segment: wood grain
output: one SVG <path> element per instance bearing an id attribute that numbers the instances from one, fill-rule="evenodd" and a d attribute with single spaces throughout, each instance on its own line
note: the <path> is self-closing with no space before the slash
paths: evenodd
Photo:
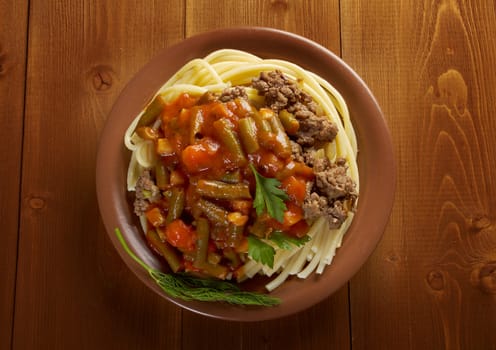
<path id="1" fill-rule="evenodd" d="M 14 309 L 14 302 L 17 250 L 19 213 L 19 195 L 21 168 L 22 134 L 24 107 L 25 70 L 28 9 L 27 1 L 16 1 L 0 0 L 0 12 L 3 18 L 0 22 L 0 100 L 0 122 L 2 126 L 0 130 L 0 178 L 2 179 L 0 187 L 0 203 L 2 242 L 0 246 L 0 349 L 9 348 L 11 344 L 12 324 Z"/>
<path id="2" fill-rule="evenodd" d="M 150 348 L 179 348 L 181 310 L 151 293 L 130 273 L 113 249 L 100 222 L 95 193 L 95 159 L 99 136 L 107 115 L 118 94 L 134 73 L 160 49 L 182 39 L 184 6 L 182 1 L 105 2 L 85 1 L 31 1 L 30 6 L 29 52 L 26 103 L 26 111 L 18 274 L 13 348 L 20 349 L 118 348 L 123 349 Z"/>
<path id="3" fill-rule="evenodd" d="M 390 125 L 399 164 L 397 199 L 389 227 L 382 242 L 373 257 L 351 284 L 353 348 L 496 349 L 496 335 L 487 326 L 496 322 L 496 261 L 495 195 L 494 176 L 496 147 L 487 130 L 494 130 L 495 70 L 496 47 L 491 33 L 496 31 L 494 3 L 486 2 L 441 0 L 418 2 L 382 2 L 352 1 L 342 3 L 342 37 L 343 57 L 355 67 L 376 94 Z"/>
<path id="4" fill-rule="evenodd" d="M 184 313 L 183 322 L 183 349 L 195 349 L 199 347 L 198 339 L 209 339 L 200 345 L 206 349 L 228 349 L 232 348 L 255 349 L 326 349 L 330 348 L 345 349 L 349 348 L 349 328 L 347 287 L 344 287 L 332 297 L 311 309 L 294 316 L 278 320 L 252 324 L 227 323 L 223 321 L 210 320 L 206 323 L 204 318 L 190 313 Z M 250 2 L 222 1 L 197 1 L 189 0 L 186 9 L 186 36 L 218 28 L 240 26 L 266 26 L 282 29 L 302 35 L 314 40 L 338 53 L 340 46 L 338 1 L 319 2 L 295 1 L 254 1 Z"/>
<path id="5" fill-rule="evenodd" d="M 27 349 L 156 349 L 481 349 L 496 350 L 496 138 L 496 88 L 496 10 L 494 2 L 482 0 L 367 1 L 363 0 L 329 1 L 280 0 L 210 1 L 205 0 L 83 1 L 0 0 L 0 122 L 0 158 L 1 166 L 0 203 L 2 242 L 0 249 L 0 348 Z M 104 121 L 119 93 L 132 76 L 161 49 L 197 33 L 218 28 L 247 25 L 266 26 L 288 30 L 314 40 L 341 55 L 364 78 L 381 105 L 390 128 L 398 162 L 396 203 L 383 239 L 374 254 L 353 280 L 330 298 L 302 313 L 277 320 L 254 323 L 234 323 L 210 319 L 175 307 L 149 291 L 130 273 L 108 240 L 98 213 L 94 179 L 96 151 Z"/>
<path id="6" fill-rule="evenodd" d="M 293 1 L 285 0 L 268 0 L 236 1 L 222 0 L 213 2 L 205 0 L 186 0 L 186 36 L 190 36 L 200 32 L 221 28 L 241 26 L 263 26 L 281 29 L 302 35 L 323 45 L 339 55 L 340 51 L 339 12 L 339 1 L 335 0 L 327 1 L 311 1 L 297 0 Z"/>

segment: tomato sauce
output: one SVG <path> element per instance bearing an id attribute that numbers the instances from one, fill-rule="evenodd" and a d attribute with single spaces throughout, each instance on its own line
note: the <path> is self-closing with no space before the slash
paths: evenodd
<path id="1" fill-rule="evenodd" d="M 257 129 L 258 149 L 253 153 L 246 152 L 245 141 L 240 136 L 240 120 L 260 112 L 245 99 L 237 99 L 227 102 L 213 100 L 202 103 L 202 99 L 184 93 L 165 106 L 161 114 L 161 124 L 156 143 L 159 159 L 170 175 L 169 183 L 162 192 L 163 199 L 148 214 L 149 224 L 160 229 L 164 242 L 176 249 L 181 260 L 183 269 L 223 278 L 235 273 L 247 253 L 247 235 L 254 234 L 267 238 L 273 230 L 278 230 L 297 237 L 303 237 L 309 229 L 302 208 L 308 182 L 313 180 L 313 170 L 279 149 L 281 134 L 266 132 Z M 256 186 L 254 175 L 248 164 L 253 165 L 262 176 L 279 180 L 280 187 L 287 195 L 283 220 L 280 222 L 266 214 L 258 216 L 253 206 Z M 219 197 L 201 194 L 197 186 L 200 180 L 211 180 L 212 191 L 219 191 Z M 243 194 L 238 198 L 231 198 L 221 192 L 224 187 L 237 190 L 248 187 L 249 195 Z M 198 221 L 207 219 L 207 233 L 200 231 Z M 208 236 L 207 243 L 202 241 Z"/>

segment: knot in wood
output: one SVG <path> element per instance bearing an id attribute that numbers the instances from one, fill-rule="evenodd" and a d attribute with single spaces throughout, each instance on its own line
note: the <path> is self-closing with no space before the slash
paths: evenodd
<path id="1" fill-rule="evenodd" d="M 472 223 L 474 229 L 478 231 L 480 231 L 491 226 L 491 220 L 489 220 L 489 218 L 485 216 L 481 216 L 481 217 L 476 218 Z"/>
<path id="2" fill-rule="evenodd" d="M 90 70 L 89 77 L 92 86 L 94 90 L 103 92 L 108 90 L 112 87 L 113 81 L 113 77 L 114 73 L 111 67 L 104 65 L 97 65 Z"/>
<path id="3" fill-rule="evenodd" d="M 440 291 L 444 289 L 445 287 L 445 281 L 444 276 L 442 272 L 437 270 L 432 270 L 434 271 L 429 272 L 426 278 L 426 281 L 430 288 L 435 291 Z"/>
<path id="4" fill-rule="evenodd" d="M 271 0 L 270 5 L 275 8 L 279 8 L 282 10 L 287 10 L 288 8 L 288 0 Z"/>
<path id="5" fill-rule="evenodd" d="M 33 209 L 38 210 L 43 209 L 45 206 L 45 201 L 43 198 L 37 197 L 31 197 L 28 201 L 29 207 Z"/>
<path id="6" fill-rule="evenodd" d="M 386 257 L 386 260 L 391 263 L 398 263 L 400 261 L 400 257 L 394 252 L 390 252 Z"/>
<path id="7" fill-rule="evenodd" d="M 486 293 L 491 294 L 496 294 L 496 261 L 491 261 L 482 266 L 478 272 L 478 276 L 479 288 Z"/>
<path id="8" fill-rule="evenodd" d="M 470 225 L 471 230 L 477 232 L 479 232 L 490 227 L 491 225 L 491 220 L 486 216 L 482 215 L 477 217 L 472 218 Z"/>

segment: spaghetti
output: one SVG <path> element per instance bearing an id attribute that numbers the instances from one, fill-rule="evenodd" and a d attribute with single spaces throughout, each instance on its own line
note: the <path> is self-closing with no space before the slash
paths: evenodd
<path id="1" fill-rule="evenodd" d="M 357 141 L 345 101 L 336 89 L 321 77 L 290 62 L 274 59 L 263 59 L 242 51 L 227 49 L 215 51 L 202 59 L 195 59 L 187 63 L 160 88 L 145 109 L 133 120 L 125 134 L 124 143 L 132 153 L 127 176 L 127 189 L 141 196 L 144 173 L 159 192 L 145 194 L 146 211 L 138 214 L 149 243 L 174 266 L 227 279 L 234 277 L 239 281 L 261 274 L 276 277 L 265 287 L 271 292 L 291 275 L 306 279 L 313 272 L 320 274 L 331 261 L 353 219 L 359 188 L 359 177 L 357 163 Z M 331 141 L 319 142 L 307 148 L 316 162 L 326 158 L 325 164 L 343 164 L 338 173 L 347 177 L 352 185 L 352 194 L 345 194 L 346 199 L 338 205 L 344 205 L 346 215 L 336 226 L 324 216 L 303 219 L 308 227 L 304 233 L 308 239 L 303 243 L 282 247 L 270 239 L 270 233 L 282 227 L 276 223 L 257 237 L 261 242 L 270 246 L 274 253 L 272 265 L 247 255 L 246 236 L 256 231 L 253 227 L 259 223 L 254 208 L 233 209 L 233 204 L 253 203 L 253 184 L 245 161 L 263 170 L 259 148 L 271 150 L 275 143 L 260 136 L 263 131 L 261 124 L 250 117 L 253 113 L 265 115 L 272 124 L 269 134 L 275 136 L 282 125 L 286 132 L 278 139 L 296 135 L 290 124 L 281 124 L 283 109 L 271 109 L 266 103 L 272 87 L 266 88 L 266 95 L 252 82 L 276 71 L 280 80 L 291 82 L 290 88 L 297 86 L 317 107 L 317 113 L 335 126 L 335 136 Z M 186 162 L 184 153 L 189 146 L 217 155 L 209 160 L 221 158 L 230 165 L 225 169 L 221 182 L 210 173 L 203 179 L 204 169 Z M 196 117 L 203 124 L 207 118 L 214 118 L 209 125 L 213 131 L 205 130 L 184 134 L 180 141 L 172 136 L 171 117 L 164 110 L 153 111 L 156 102 L 176 112 L 174 123 L 188 119 L 181 127 L 193 130 Z M 232 226 L 238 235 L 235 243 L 219 246 L 219 241 L 211 242 L 221 235 L 218 228 Z M 189 243 L 172 241 L 168 226 L 178 225 L 178 232 L 187 232 L 193 236 Z M 298 165 L 294 153 L 275 160 L 285 166 L 272 176 L 281 177 L 289 163 Z M 245 98 L 233 96 L 225 104 L 218 100 L 226 90 L 241 87 Z M 214 268 L 216 249 L 237 253 L 235 257 L 227 254 L 217 257 L 217 262 L 231 259 L 227 269 Z M 307 198 L 318 177 L 300 174 L 297 178 L 305 183 Z M 193 191 L 196 203 L 181 202 L 180 208 L 171 208 L 169 204 Z M 161 171 L 168 172 L 166 185 L 158 185 Z M 216 153 L 219 145 L 231 147 L 231 153 Z M 236 183 L 224 177 L 237 172 L 241 173 Z M 286 212 L 295 206 L 285 196 Z M 189 213 L 176 216 L 170 213 L 177 209 L 181 212 L 191 209 Z M 225 223 L 211 221 L 215 212 Z M 155 203 L 164 201 L 168 203 L 165 210 Z M 228 194 L 226 198 L 214 197 L 223 191 Z M 170 154 L 177 158 L 171 162 L 165 160 Z M 202 256 L 203 263 L 196 263 L 195 257 Z M 256 133 L 254 141 L 250 141 L 251 130 Z M 286 178 L 280 178 L 283 185 L 289 183 Z M 223 109 L 226 114 L 222 116 L 216 109 Z M 186 186 L 182 192 L 176 186 Z M 238 153 L 245 159 L 232 156 Z M 284 144 L 280 150 L 288 150 Z M 290 193 L 290 184 L 285 189 Z M 205 96 L 211 96 L 205 103 Z M 293 200 L 300 205 L 304 202 Z"/>

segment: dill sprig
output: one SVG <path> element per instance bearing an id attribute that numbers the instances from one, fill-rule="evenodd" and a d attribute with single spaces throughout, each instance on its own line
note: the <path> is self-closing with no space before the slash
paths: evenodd
<path id="1" fill-rule="evenodd" d="M 147 271 L 151 277 L 164 292 L 173 297 L 189 301 L 226 302 L 232 304 L 243 305 L 272 306 L 280 304 L 280 299 L 265 294 L 243 291 L 237 286 L 229 282 L 195 277 L 184 273 L 167 274 L 150 267 L 135 255 L 128 246 L 120 230 L 116 228 L 115 233 L 119 241 L 128 255 Z"/>

